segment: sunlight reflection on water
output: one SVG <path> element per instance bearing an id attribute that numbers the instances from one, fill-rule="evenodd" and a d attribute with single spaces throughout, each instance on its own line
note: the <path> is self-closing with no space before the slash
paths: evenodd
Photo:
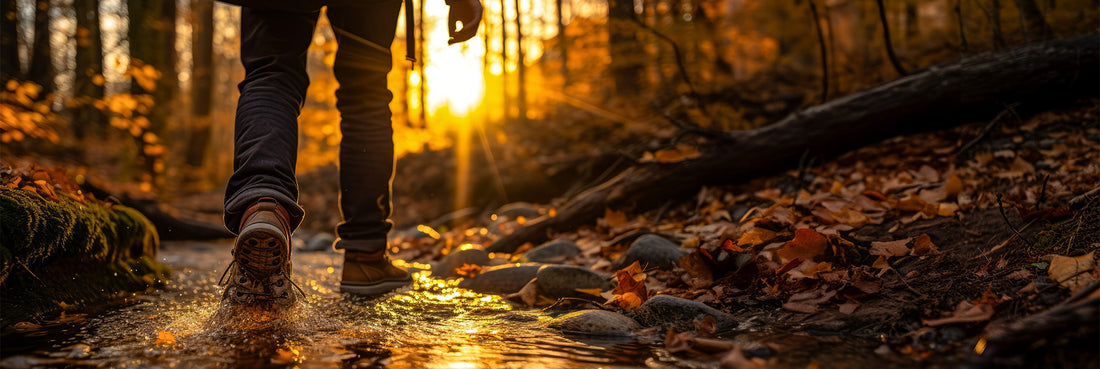
<path id="1" fill-rule="evenodd" d="M 651 346 L 628 339 L 586 342 L 572 341 L 542 326 L 546 317 L 539 311 L 517 311 L 499 296 L 482 295 L 455 287 L 457 282 L 432 279 L 418 272 L 413 287 L 375 299 L 335 293 L 339 276 L 327 268 L 339 268 L 340 254 L 306 253 L 295 254 L 295 278 L 308 294 L 295 305 L 280 312 L 222 304 L 215 284 L 228 254 L 228 245 L 175 246 L 161 252 L 161 258 L 175 269 L 172 285 L 136 304 L 111 310 L 92 318 L 73 336 L 55 337 L 32 354 L 5 358 L 0 367 L 38 366 L 181 367 L 303 367 L 470 368 L 610 368 L 643 367 L 657 359 Z M 76 344 L 92 348 L 84 355 L 64 356 Z"/>

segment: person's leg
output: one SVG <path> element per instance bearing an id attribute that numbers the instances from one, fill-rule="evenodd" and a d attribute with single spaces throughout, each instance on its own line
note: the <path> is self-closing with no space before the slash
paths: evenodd
<path id="1" fill-rule="evenodd" d="M 379 0 L 367 2 L 329 1 L 328 15 L 338 42 L 334 71 L 340 86 L 336 93 L 337 107 L 341 114 L 340 179 L 340 208 L 343 220 L 337 227 L 336 248 L 345 250 L 340 289 L 344 292 L 368 295 L 384 293 L 412 282 L 408 272 L 392 265 L 387 255 L 387 235 L 393 225 L 389 219 L 391 209 L 391 187 L 394 165 L 391 114 L 389 109 L 392 93 L 388 90 L 386 77 L 392 65 L 391 46 L 401 5 L 401 0 Z"/>
<path id="2" fill-rule="evenodd" d="M 342 139 L 339 152 L 340 208 L 343 220 L 337 227 L 336 248 L 368 252 L 378 252 L 386 249 L 387 234 L 393 226 L 389 218 L 391 211 L 391 186 L 394 168 L 391 114 L 389 104 L 393 96 L 388 89 L 386 77 L 392 66 L 392 56 L 390 52 L 401 4 L 400 0 L 379 0 L 347 5 L 353 2 L 330 2 L 328 15 L 338 42 L 338 48 L 334 66 L 334 73 L 341 87 L 336 91 L 337 107 L 341 114 Z"/>
<path id="3" fill-rule="evenodd" d="M 309 82 L 306 70 L 306 51 L 311 40 L 318 13 L 298 13 L 242 8 L 241 21 L 241 60 L 245 70 L 245 78 L 239 85 L 240 95 L 236 114 L 234 160 L 234 172 L 228 182 L 225 199 L 224 225 L 232 232 L 239 233 L 241 218 L 246 209 L 261 198 L 273 198 L 289 213 L 291 226 L 295 228 L 301 222 L 303 211 L 297 203 L 298 193 L 294 170 L 297 156 L 297 119 Z"/>
<path id="4" fill-rule="evenodd" d="M 296 300 L 291 287 L 290 233 L 301 223 L 303 212 L 297 202 L 298 192 L 294 172 L 297 153 L 297 119 L 309 81 L 306 71 L 306 51 L 311 40 L 318 12 L 301 13 L 243 8 L 241 19 L 241 58 L 246 74 L 239 86 L 241 95 L 238 103 L 235 128 L 234 172 L 227 184 L 224 219 L 226 227 L 237 236 L 232 252 L 234 262 L 229 266 L 227 285 L 222 297 L 236 303 L 272 303 L 283 306 L 290 306 Z"/>

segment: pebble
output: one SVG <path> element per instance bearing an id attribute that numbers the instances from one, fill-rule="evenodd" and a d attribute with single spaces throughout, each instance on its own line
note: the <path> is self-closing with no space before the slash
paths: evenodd
<path id="1" fill-rule="evenodd" d="M 581 250 L 578 246 L 570 241 L 551 241 L 537 247 L 528 251 L 521 256 L 519 262 L 529 262 L 556 263 L 561 262 L 568 258 L 579 254 Z"/>
<path id="2" fill-rule="evenodd" d="M 484 250 L 475 248 L 453 251 L 442 259 L 439 263 L 432 268 L 432 275 L 439 278 L 450 278 L 459 276 L 454 272 L 465 264 L 484 266 L 490 264 L 490 259 L 488 255 Z"/>
<path id="3" fill-rule="evenodd" d="M 545 265 L 540 268 L 536 275 L 539 294 L 555 299 L 566 297 L 589 299 L 604 299 L 599 296 L 577 291 L 577 289 L 597 289 L 605 291 L 611 288 L 609 278 L 586 268 L 574 266 L 552 265 Z"/>
<path id="4" fill-rule="evenodd" d="M 305 247 L 300 250 L 304 251 L 313 252 L 318 252 L 332 250 L 333 242 L 335 241 L 335 237 L 333 234 L 325 232 L 321 232 L 309 238 L 305 243 Z"/>
<path id="5" fill-rule="evenodd" d="M 634 319 L 622 314 L 610 311 L 591 309 L 582 310 L 566 314 L 551 320 L 548 325 L 551 328 L 559 329 L 566 333 L 597 335 L 624 335 L 643 328 Z"/>
<path id="6" fill-rule="evenodd" d="M 637 318 L 639 322 L 648 327 L 660 326 L 674 329 L 681 332 L 695 330 L 695 320 L 703 315 L 713 316 L 716 320 L 718 332 L 735 329 L 737 323 L 731 315 L 708 306 L 702 303 L 668 295 L 658 295 L 649 299 L 640 306 L 637 311 Z"/>
<path id="7" fill-rule="evenodd" d="M 658 268 L 664 270 L 670 270 L 677 266 L 677 263 L 680 258 L 688 254 L 690 250 L 680 248 L 678 244 L 655 234 L 647 234 L 638 238 L 623 255 L 615 265 L 616 270 L 628 266 L 637 261 L 645 268 Z"/>
<path id="8" fill-rule="evenodd" d="M 506 294 L 515 293 L 522 289 L 530 280 L 534 279 L 541 265 L 505 265 L 485 269 L 479 274 L 472 278 L 466 278 L 459 283 L 458 287 L 472 290 L 479 293 L 502 294 Z"/>

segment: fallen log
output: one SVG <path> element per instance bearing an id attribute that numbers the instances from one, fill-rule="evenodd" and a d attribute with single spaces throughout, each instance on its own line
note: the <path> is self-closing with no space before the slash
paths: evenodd
<path id="1" fill-rule="evenodd" d="M 571 198 L 554 216 L 536 219 L 490 245 L 487 250 L 493 252 L 511 252 L 525 243 L 538 243 L 548 239 L 549 233 L 565 231 L 583 224 L 590 224 L 608 208 L 631 208 L 637 212 L 651 209 L 671 199 L 691 197 L 701 186 L 732 183 L 794 167 L 804 152 L 833 156 L 894 136 L 945 128 L 990 118 L 1010 103 L 1021 102 L 1032 108 L 1047 107 L 1097 95 L 1100 65 L 1100 33 L 1075 38 L 1043 42 L 1004 52 L 982 55 L 925 68 L 909 75 L 790 115 L 776 123 L 753 130 L 730 132 L 700 148 L 702 155 L 695 159 L 669 164 L 636 164 L 609 180 Z"/>

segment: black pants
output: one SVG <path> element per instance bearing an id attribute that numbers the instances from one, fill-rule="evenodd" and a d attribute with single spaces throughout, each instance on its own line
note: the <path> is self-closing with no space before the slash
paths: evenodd
<path id="1" fill-rule="evenodd" d="M 241 18 L 241 59 L 247 75 L 239 85 L 240 94 L 235 123 L 234 172 L 229 180 L 226 192 L 224 221 L 230 232 L 239 233 L 242 212 L 259 198 L 272 197 L 289 211 L 294 228 L 302 222 L 303 210 L 297 203 L 298 191 L 295 175 L 298 135 L 297 119 L 304 100 L 309 80 L 306 70 L 306 55 L 319 14 L 319 5 L 312 9 L 271 9 L 258 6 L 243 8 Z M 337 248 L 375 252 L 385 248 L 387 234 L 392 227 L 390 219 L 392 183 L 394 165 L 390 102 L 393 96 L 387 87 L 386 76 L 392 65 L 391 47 L 401 4 L 400 0 L 330 2 L 327 13 L 339 46 L 335 59 L 334 74 L 340 86 L 336 93 L 337 107 L 341 115 L 340 129 L 343 137 L 339 149 L 340 210 L 344 219 L 337 227 Z"/>

